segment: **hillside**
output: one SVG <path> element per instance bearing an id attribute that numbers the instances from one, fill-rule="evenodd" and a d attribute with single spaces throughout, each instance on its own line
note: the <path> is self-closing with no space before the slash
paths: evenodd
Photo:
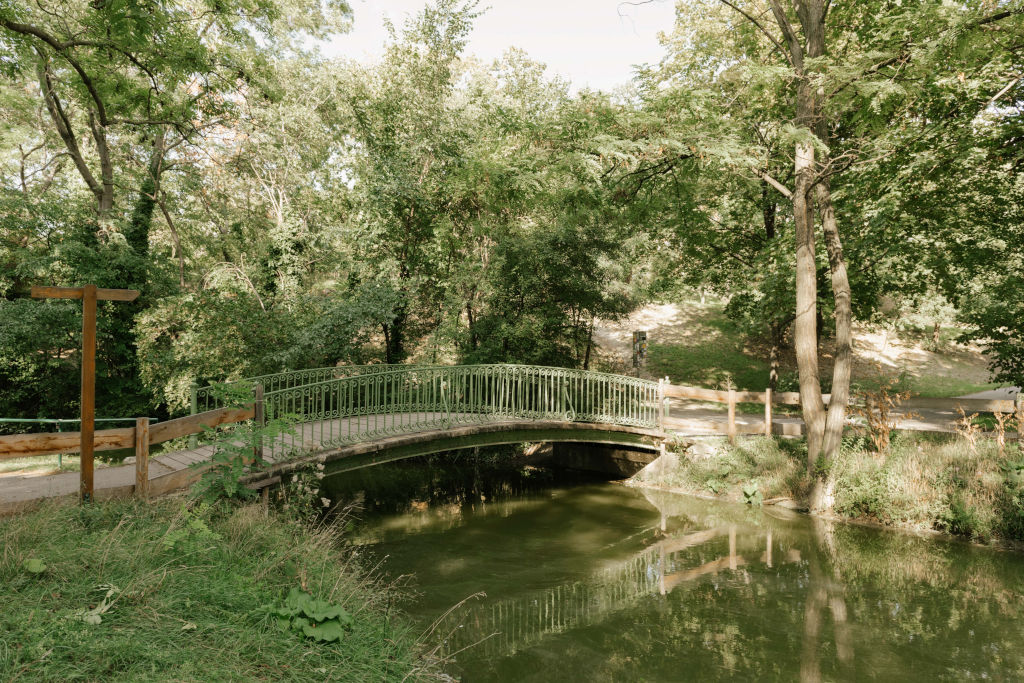
<path id="1" fill-rule="evenodd" d="M 735 326 L 722 312 L 722 304 L 715 302 L 686 301 L 677 303 L 660 303 L 646 306 L 618 323 L 601 323 L 595 331 L 602 361 L 608 369 L 627 370 L 631 362 L 631 336 L 633 330 L 648 330 L 649 358 L 644 374 L 651 377 L 668 376 L 673 382 L 712 387 L 723 385 L 731 378 L 738 388 L 758 390 L 766 386 L 768 374 L 768 348 L 744 339 Z M 901 386 L 923 396 L 935 397 L 956 396 L 998 388 L 998 384 L 990 382 L 986 358 L 979 347 L 952 342 L 956 330 L 943 330 L 937 350 L 926 348 L 930 339 L 886 326 L 854 323 L 854 382 L 871 382 L 880 376 L 903 378 Z M 782 388 L 793 389 L 796 364 L 792 349 L 785 349 L 781 355 Z M 831 351 L 828 340 L 823 340 L 822 373 L 825 377 L 831 368 Z"/>

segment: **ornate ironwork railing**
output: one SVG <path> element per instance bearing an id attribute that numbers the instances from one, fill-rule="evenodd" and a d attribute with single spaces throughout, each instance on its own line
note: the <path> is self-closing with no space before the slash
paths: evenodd
<path id="1" fill-rule="evenodd" d="M 399 366 L 380 364 L 355 366 L 332 366 L 267 374 L 226 382 L 220 382 L 201 387 L 194 384 L 191 390 L 191 414 L 223 407 L 234 404 L 240 395 L 251 395 L 252 388 L 258 385 L 263 386 L 265 392 L 277 391 L 340 378 L 373 374 L 389 371 Z"/>
<path id="2" fill-rule="evenodd" d="M 661 396 L 658 382 L 618 375 L 571 369 L 503 364 L 466 366 L 423 366 L 383 365 L 336 369 L 341 375 L 317 381 L 315 371 L 305 371 L 262 385 L 266 419 L 285 418 L 294 425 L 292 433 L 278 438 L 274 444 L 267 444 L 275 458 L 293 452 L 336 447 L 352 443 L 430 429 L 499 420 L 522 419 L 597 423 L 658 428 Z M 247 379 L 242 387 L 257 385 L 269 377 Z M 213 390 L 212 395 L 225 396 Z"/>

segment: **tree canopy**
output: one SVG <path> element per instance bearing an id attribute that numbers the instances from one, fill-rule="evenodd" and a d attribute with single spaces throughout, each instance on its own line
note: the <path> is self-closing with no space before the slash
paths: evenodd
<path id="1" fill-rule="evenodd" d="M 104 415 L 169 414 L 185 409 L 191 383 L 294 368 L 365 362 L 516 362 L 587 367 L 595 363 L 594 326 L 660 297 L 696 288 L 726 297 L 728 314 L 772 351 L 795 344 L 813 453 L 834 454 L 850 382 L 850 322 L 877 318 L 886 299 L 904 308 L 944 306 L 959 318 L 965 338 L 986 344 L 997 379 L 1024 383 L 1021 197 L 1024 7 L 1019 1 L 830 3 L 819 0 L 689 0 L 678 3 L 676 25 L 664 27 L 665 58 L 638 69 L 634 83 L 614 93 L 574 90 L 520 50 L 484 64 L 464 51 L 480 5 L 438 0 L 391 33 L 379 63 L 324 58 L 318 41 L 345 33 L 352 17 L 342 0 L 121 0 L 0 2 L 0 405 L 3 416 L 67 416 L 76 404 L 78 312 L 70 302 L 26 300 L 32 284 L 132 286 L 144 292 L 136 304 L 102 309 L 99 412 Z M 822 338 L 836 341 L 832 376 L 819 376 Z M 832 391 L 831 414 L 826 415 L 821 391 Z"/>

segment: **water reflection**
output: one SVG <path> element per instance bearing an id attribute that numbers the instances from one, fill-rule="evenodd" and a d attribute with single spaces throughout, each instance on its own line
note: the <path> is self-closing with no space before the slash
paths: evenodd
<path id="1" fill-rule="evenodd" d="M 551 478 L 504 473 L 499 486 L 480 476 L 474 485 L 456 484 L 449 500 L 440 479 L 433 479 L 430 503 L 422 506 L 422 489 L 413 488 L 414 504 L 384 504 L 371 487 L 363 495 L 376 506 L 358 540 L 383 556 L 392 574 L 414 574 L 419 595 L 405 607 L 425 628 L 463 598 L 481 591 L 488 597 L 471 600 L 439 620 L 431 635 L 452 659 L 452 672 L 468 680 L 688 680 L 692 679 L 847 680 L 870 678 L 909 680 L 1024 679 L 1024 650 L 1018 645 L 1024 632 L 1024 562 L 1021 555 L 814 520 L 773 509 L 763 510 L 608 484 L 554 487 Z"/>

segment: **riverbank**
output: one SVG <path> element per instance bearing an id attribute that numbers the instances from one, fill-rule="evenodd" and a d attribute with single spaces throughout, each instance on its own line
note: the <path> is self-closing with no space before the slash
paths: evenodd
<path id="1" fill-rule="evenodd" d="M 1009 444 L 1001 457 L 994 442 L 979 440 L 974 449 L 957 436 L 901 432 L 894 435 L 888 455 L 873 453 L 864 437 L 848 436 L 830 473 L 835 493 L 835 505 L 830 514 L 836 518 L 916 531 L 941 532 L 983 543 L 1024 541 L 1024 458 L 1017 444 Z M 701 440 L 656 473 L 646 472 L 629 483 L 758 505 L 768 503 L 805 509 L 812 480 L 806 474 L 806 447 L 802 440 L 747 437 L 730 446 L 724 439 Z"/>
<path id="2" fill-rule="evenodd" d="M 0 520 L 0 658 L 0 680 L 316 680 L 373 681 L 429 678 L 432 666 L 421 654 L 414 632 L 394 615 L 393 592 L 360 567 L 360 557 L 343 545 L 336 527 L 312 528 L 287 516 L 252 505 L 220 504 L 187 509 L 182 498 L 168 498 L 145 504 L 120 501 L 99 502 L 91 506 L 45 505 L 25 515 Z M 283 631 L 273 610 L 288 609 L 287 596 L 294 589 L 326 603 L 315 606 L 320 626 L 338 622 L 323 632 L 310 627 L 310 638 L 294 625 Z"/>

